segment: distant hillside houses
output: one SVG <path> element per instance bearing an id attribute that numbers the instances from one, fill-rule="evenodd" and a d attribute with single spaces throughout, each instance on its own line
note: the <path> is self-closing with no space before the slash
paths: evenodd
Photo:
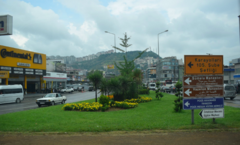
<path id="1" fill-rule="evenodd" d="M 109 54 L 114 53 L 114 50 L 109 50 L 107 51 L 102 51 L 95 54 L 92 54 L 87 56 L 79 57 L 75 57 L 74 55 L 68 56 L 58 56 L 60 55 L 54 56 L 47 56 L 47 59 L 50 60 L 65 60 L 63 61 L 67 64 L 71 64 L 76 62 L 80 62 L 94 59 L 98 57 L 103 54 Z"/>

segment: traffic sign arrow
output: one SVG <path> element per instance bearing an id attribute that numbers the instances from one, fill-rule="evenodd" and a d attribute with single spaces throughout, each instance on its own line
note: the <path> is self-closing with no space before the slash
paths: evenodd
<path id="1" fill-rule="evenodd" d="M 203 110 L 201 110 L 201 112 L 199 114 L 201 118 L 203 118 L 203 114 L 202 116 Z"/>
<path id="2" fill-rule="evenodd" d="M 191 103 L 187 102 L 184 104 L 188 107 L 190 104 Z"/>
<path id="3" fill-rule="evenodd" d="M 222 108 L 218 109 L 210 109 L 204 110 L 206 109 L 202 110 L 201 110 L 200 114 L 199 112 L 200 117 L 204 119 L 219 118 L 224 118 L 224 109 Z"/>
<path id="4" fill-rule="evenodd" d="M 190 68 L 194 65 L 190 62 L 188 65 Z"/>
<path id="5" fill-rule="evenodd" d="M 188 78 L 184 81 L 189 85 L 191 84 L 189 83 L 193 81 L 189 79 L 191 78 Z"/>
<path id="6" fill-rule="evenodd" d="M 189 97 L 190 95 L 192 92 L 192 90 L 191 92 L 189 88 L 186 92 L 185 90 L 185 95 L 186 93 Z"/>

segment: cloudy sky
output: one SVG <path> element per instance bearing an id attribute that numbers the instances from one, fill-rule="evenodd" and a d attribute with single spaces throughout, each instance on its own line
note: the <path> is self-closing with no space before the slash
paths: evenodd
<path id="1" fill-rule="evenodd" d="M 184 55 L 204 55 L 208 54 L 219 55 L 224 55 L 224 64 L 228 65 L 229 61 L 240 56 L 239 33 L 239 22 L 238 15 L 240 14 L 239 7 L 239 0 L 114 0 L 19 0 L 0 0 L 0 15 L 8 14 L 13 16 L 13 35 L 4 36 L 0 36 L 0 45 L 3 45 L 43 53 L 50 55 L 59 55 L 63 56 L 72 55 L 76 57 L 84 56 L 102 51 L 110 50 L 114 44 L 114 36 L 104 32 L 108 31 L 115 34 L 117 46 L 121 48 L 119 38 L 123 37 L 125 33 L 132 38 L 128 42 L 133 45 L 126 51 L 139 50 L 143 50 L 148 47 L 153 51 L 157 53 L 158 45 L 158 33 L 169 31 L 159 35 L 159 53 L 161 57 L 175 56 L 179 59 L 184 59 Z"/>

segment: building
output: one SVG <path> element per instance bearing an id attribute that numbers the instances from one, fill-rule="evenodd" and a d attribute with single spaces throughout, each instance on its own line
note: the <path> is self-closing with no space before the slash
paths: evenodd
<path id="1" fill-rule="evenodd" d="M 179 64 L 183 65 L 182 59 L 178 60 L 175 56 L 170 56 L 172 57 L 166 57 L 159 60 L 157 64 L 157 81 L 160 81 L 161 84 L 165 83 L 166 80 L 172 80 L 173 83 L 176 83 L 179 79 L 180 78 L 179 73 Z M 182 70 L 181 75 L 183 75 L 183 71 Z M 180 64 L 179 62 L 180 60 Z"/>
<path id="2" fill-rule="evenodd" d="M 152 67 L 147 68 L 146 72 L 145 76 L 146 74 L 146 81 L 147 83 L 156 82 L 157 81 L 156 74 L 156 66 L 152 66 Z"/>
<path id="3" fill-rule="evenodd" d="M 42 85 L 43 81 L 43 76 L 46 75 L 46 55 L 41 53 L 33 52 L 15 48 L 0 45 L 0 72 L 2 73 L 6 73 L 9 75 L 0 75 L 1 83 L 1 85 L 17 84 L 21 84 L 23 87 L 25 94 L 28 93 L 33 93 L 40 92 L 41 90 Z"/>
<path id="4" fill-rule="evenodd" d="M 43 81 L 42 92 L 55 92 L 53 91 L 61 88 L 65 88 L 67 83 L 67 78 L 66 67 L 66 63 L 65 65 L 64 60 L 47 60 L 46 66 L 47 64 L 47 70 L 46 74 L 43 78 Z"/>

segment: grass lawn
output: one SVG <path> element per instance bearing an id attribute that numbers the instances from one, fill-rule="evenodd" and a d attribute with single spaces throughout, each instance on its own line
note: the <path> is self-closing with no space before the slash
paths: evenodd
<path id="1" fill-rule="evenodd" d="M 216 124 L 212 123 L 212 119 L 203 119 L 198 115 L 201 110 L 194 110 L 194 116 L 195 124 L 191 125 L 191 110 L 184 110 L 180 113 L 175 113 L 173 110 L 173 101 L 176 97 L 168 94 L 164 94 L 164 97 L 160 100 L 155 99 L 155 92 L 152 91 L 149 96 L 153 98 L 153 100 L 149 102 L 145 103 L 139 103 L 137 108 L 116 111 L 106 112 L 88 112 L 68 111 L 64 111 L 61 109 L 63 105 L 59 105 L 41 108 L 19 112 L 0 115 L 0 131 L 5 132 L 5 131 L 14 132 L 90 132 L 113 131 L 122 130 L 120 131 L 141 130 L 145 130 L 160 129 L 164 130 L 193 129 L 217 129 L 240 128 L 240 109 L 226 106 L 224 108 L 225 118 L 216 119 Z M 84 102 L 92 102 L 95 100 L 93 99 Z"/>

